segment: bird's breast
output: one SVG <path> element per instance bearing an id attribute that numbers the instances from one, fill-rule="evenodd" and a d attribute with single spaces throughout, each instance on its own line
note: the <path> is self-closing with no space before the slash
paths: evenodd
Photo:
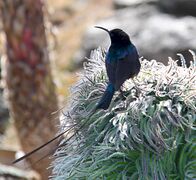
<path id="1" fill-rule="evenodd" d="M 123 59 L 125 57 L 129 54 L 135 51 L 136 50 L 134 45 L 130 45 L 126 47 L 113 47 L 111 46 L 108 51 L 106 55 L 106 62 L 109 63 L 114 63 L 119 60 Z"/>

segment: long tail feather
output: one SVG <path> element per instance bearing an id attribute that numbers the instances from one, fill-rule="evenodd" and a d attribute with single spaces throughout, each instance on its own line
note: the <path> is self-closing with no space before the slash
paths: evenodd
<path id="1" fill-rule="evenodd" d="M 14 164 L 19 162 L 20 161 L 21 161 L 30 156 L 33 154 L 46 146 L 60 137 L 66 133 L 68 133 L 72 130 L 77 126 L 79 126 L 74 134 L 72 135 L 67 139 L 66 140 L 64 143 L 68 142 L 69 140 L 75 136 L 75 134 L 79 132 L 88 122 L 90 118 L 96 111 L 96 109 L 94 109 L 88 114 L 88 118 L 84 123 L 80 124 L 76 124 L 72 125 L 69 129 L 67 129 L 47 142 L 36 148 L 30 152 L 19 158 L 12 162 Z M 49 153 L 43 157 L 40 158 L 43 159 L 52 153 Z M 57 148 L 59 147 L 58 145 Z"/>
<path id="2" fill-rule="evenodd" d="M 37 151 L 41 149 L 47 145 L 60 137 L 67 132 L 74 128 L 76 125 L 73 125 L 72 127 L 65 131 L 56 136 L 47 142 L 38 147 L 30 152 L 19 158 L 14 161 L 13 160 L 13 164 L 14 164 L 26 158 L 31 155 Z"/>

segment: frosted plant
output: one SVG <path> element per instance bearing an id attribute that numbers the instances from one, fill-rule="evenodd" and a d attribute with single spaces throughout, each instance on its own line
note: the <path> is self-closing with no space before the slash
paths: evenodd
<path id="1" fill-rule="evenodd" d="M 80 81 L 72 88 L 69 104 L 62 115 L 62 123 L 61 130 L 65 130 L 73 126 L 71 133 L 67 134 L 54 155 L 54 160 L 52 165 L 53 171 L 53 175 L 51 178 L 59 180 L 70 179 L 107 179 L 111 180 L 116 179 L 164 179 L 196 179 L 196 140 L 195 136 L 196 104 L 196 58 L 194 52 L 190 51 L 193 55 L 193 60 L 189 68 L 186 67 L 186 62 L 183 56 L 179 54 L 183 67 L 179 67 L 175 61 L 170 58 L 167 66 L 154 60 L 150 61 L 141 58 L 141 71 L 134 81 L 130 80 L 126 81 L 123 87 L 125 92 L 126 100 L 123 100 L 117 91 L 109 108 L 107 111 L 100 110 L 91 115 L 91 113 L 102 95 L 108 81 L 104 64 L 105 52 L 99 48 L 91 53 L 90 59 L 84 65 L 84 71 L 80 76 Z M 66 143 L 64 143 L 67 138 L 71 139 Z"/>

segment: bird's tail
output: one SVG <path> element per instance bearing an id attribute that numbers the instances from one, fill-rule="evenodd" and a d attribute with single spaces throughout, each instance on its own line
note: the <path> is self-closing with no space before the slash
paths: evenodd
<path id="1" fill-rule="evenodd" d="M 109 83 L 101 99 L 96 107 L 96 109 L 102 109 L 106 110 L 109 106 L 110 104 L 115 91 L 114 85 L 110 83 Z"/>

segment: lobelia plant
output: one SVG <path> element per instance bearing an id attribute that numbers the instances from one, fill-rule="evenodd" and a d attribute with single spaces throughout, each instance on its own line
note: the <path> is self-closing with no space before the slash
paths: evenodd
<path id="1" fill-rule="evenodd" d="M 53 172 L 52 179 L 87 179 L 91 180 L 96 179 L 118 180 L 135 179 L 156 179 L 160 180 L 173 179 L 196 179 L 196 135 L 195 131 L 196 109 L 196 57 L 194 52 L 190 51 L 193 55 L 193 61 L 187 69 L 186 62 L 183 56 L 179 54 L 183 67 L 179 67 L 175 61 L 170 58 L 167 66 L 154 60 L 150 61 L 141 58 L 141 70 L 137 77 L 132 81 L 131 79 L 126 81 L 123 88 L 126 99 L 123 99 L 120 93 L 116 92 L 109 109 L 105 111 L 101 110 L 92 113 L 96 104 L 101 97 L 107 84 L 107 79 L 104 62 L 105 56 L 105 51 L 100 48 L 91 53 L 90 59 L 84 65 L 84 70 L 78 83 L 72 88 L 70 98 L 69 104 L 61 118 L 62 130 L 68 129 L 73 125 L 72 132 L 68 134 L 60 144 L 54 155 L 54 160 L 52 164 Z M 68 142 L 64 143 L 68 137 L 72 137 Z"/>

